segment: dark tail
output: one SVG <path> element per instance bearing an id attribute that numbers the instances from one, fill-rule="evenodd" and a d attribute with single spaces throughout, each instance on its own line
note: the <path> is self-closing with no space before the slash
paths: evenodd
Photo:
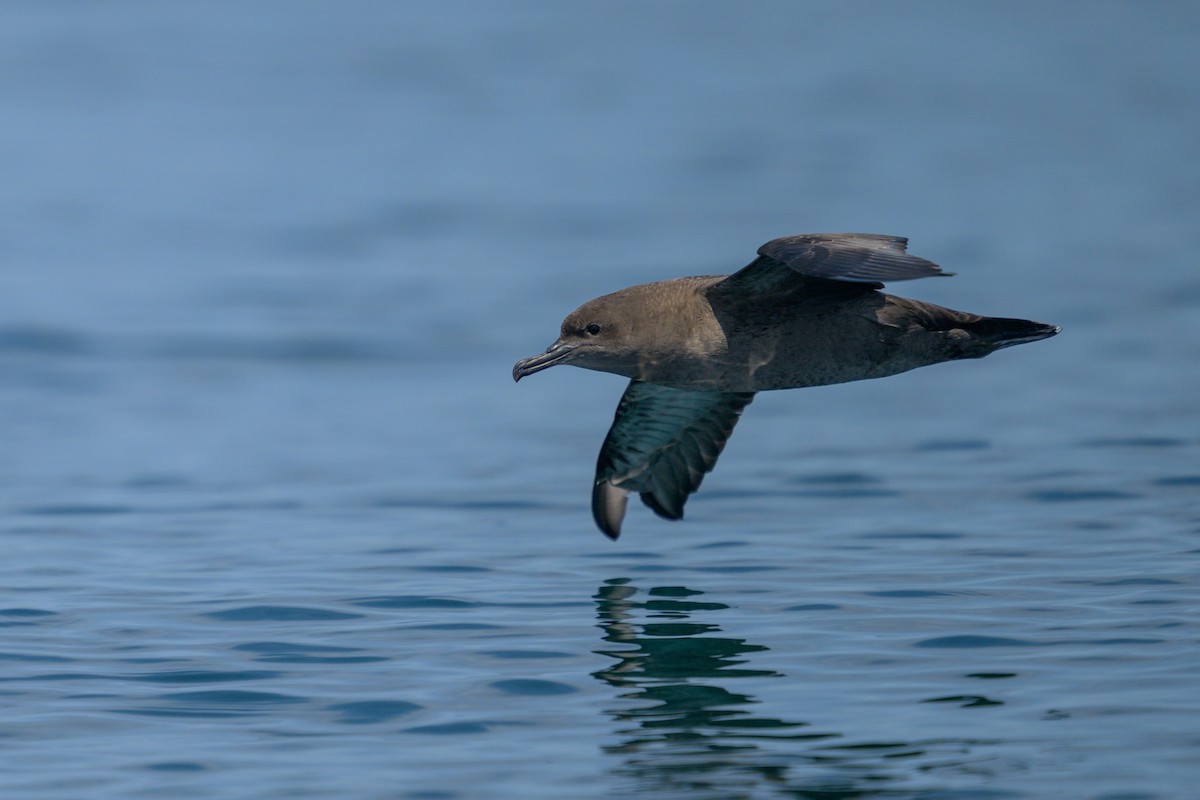
<path id="1" fill-rule="evenodd" d="M 1060 327 L 1027 320 L 983 317 L 977 320 L 958 324 L 958 327 L 977 337 L 977 343 L 987 345 L 986 353 L 1003 348 L 1036 341 L 1054 336 L 1061 331 Z"/>

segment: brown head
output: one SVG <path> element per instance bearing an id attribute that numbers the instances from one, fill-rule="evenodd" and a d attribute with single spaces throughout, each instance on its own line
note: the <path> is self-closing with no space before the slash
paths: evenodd
<path id="1" fill-rule="evenodd" d="M 589 301 L 574 311 L 562 322 L 559 338 L 542 354 L 518 361 L 513 369 L 514 380 L 518 381 L 523 377 L 560 364 L 566 364 L 633 377 L 637 369 L 639 349 L 636 336 L 640 327 L 638 318 L 644 310 L 639 302 L 631 302 L 628 289 Z"/>

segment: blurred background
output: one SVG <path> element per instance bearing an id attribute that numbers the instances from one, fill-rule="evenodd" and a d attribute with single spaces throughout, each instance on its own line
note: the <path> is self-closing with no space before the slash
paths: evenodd
<path id="1" fill-rule="evenodd" d="M 627 581 L 654 560 L 667 575 L 641 583 L 693 612 L 673 586 L 739 603 L 849 608 L 833 595 L 879 589 L 871 571 L 889 564 L 886 591 L 927 591 L 904 583 L 931 574 L 966 582 L 1025 572 L 998 612 L 987 589 L 963 589 L 981 604 L 963 635 L 1029 619 L 1013 599 L 1064 576 L 1081 552 L 1108 554 L 1098 571 L 1068 578 L 1101 594 L 1058 598 L 1111 619 L 1111 602 L 1181 603 L 1195 581 L 1180 578 L 1200 523 L 1200 11 L 1194 3 L 585 2 L 53 2 L 8 0 L 0 6 L 0 413 L 1 606 L 38 612 L 8 649 L 25 689 L 2 697 L 24 764 L 0 785 L 45 797 L 67 786 L 46 767 L 77 749 L 75 787 L 148 795 L 217 791 L 235 775 L 256 797 L 327 791 L 345 778 L 371 797 L 572 796 L 567 785 L 683 792 L 666 749 L 651 772 L 603 766 L 600 749 L 623 723 L 593 720 L 618 685 L 592 650 L 623 616 Z M 579 370 L 553 370 L 514 387 L 510 365 L 547 347 L 566 313 L 587 299 L 637 282 L 737 270 L 775 236 L 824 230 L 893 233 L 959 277 L 892 287 L 898 293 L 973 312 L 1062 324 L 1060 337 L 974 363 L 944 365 L 877 382 L 759 396 L 722 460 L 677 526 L 632 508 L 621 550 L 592 531 L 587 505 L 594 459 L 625 381 Z M 1112 786 L 1164 798 L 1183 785 L 1181 708 L 1196 659 L 1177 652 L 1168 677 L 1153 674 L 1164 693 L 1104 741 L 1078 745 L 1045 769 L 1020 747 L 946 778 L 921 760 L 887 774 L 910 789 L 1034 791 L 1053 774 L 1065 796 L 1086 796 L 1080 773 L 1111 768 Z M 248 691 L 177 700 L 134 693 L 135 656 L 206 688 L 271 642 L 326 646 L 325 635 L 353 639 L 399 671 L 380 683 L 336 669 L 327 676 L 342 704 L 411 703 L 433 716 L 408 732 L 405 758 L 377 739 L 348 752 L 266 750 L 245 764 L 220 749 L 285 734 L 342 735 L 346 724 L 297 712 L 335 702 L 304 669 L 254 677 Z M 558 766 L 521 771 L 447 699 L 489 685 L 479 707 L 546 687 L 488 683 L 504 670 L 489 662 L 448 677 L 484 636 L 522 637 L 530 652 L 559 652 L 561 669 L 507 676 L 566 688 L 552 712 L 506 709 L 526 756 L 559 753 Z M 792 750 L 710 790 L 721 797 L 874 789 Z M 911 697 L 869 719 L 852 710 L 868 678 L 843 662 L 831 666 L 846 700 L 823 723 L 867 744 L 882 714 L 894 724 L 889 740 L 974 741 L 933 719 L 905 724 Z M 452 625 L 408 652 L 403 601 L 322 634 L 310 629 L 362 593 L 421 598 L 421 624 Z M 793 674 L 800 621 L 783 629 L 762 619 L 739 620 L 779 662 L 741 679 L 748 684 Z M 832 572 L 846 537 L 935 530 L 963 541 L 930 539 L 899 567 L 893 541 Z M 880 606 L 855 645 L 876 660 L 877 632 L 909 619 L 940 620 L 945 607 Z M 438 615 L 502 599 L 515 604 L 484 633 Z M 799 688 L 774 700 L 774 720 L 821 717 Z M 1112 600 L 1104 580 L 1145 580 L 1170 595 Z M 1004 742 L 1043 740 L 1042 728 L 979 729 L 978 716 L 963 727 Z M 744 566 L 784 571 L 746 581 L 713 546 L 735 543 Z M 1053 680 L 1029 718 L 1071 702 Z M 53 665 L 106 677 L 100 686 L 54 677 Z M 1060 542 L 1029 566 L 1015 542 Z M 251 697 L 264 680 L 305 706 Z M 1096 697 L 1125 697 L 1107 670 L 1097 673 Z M 186 723 L 208 713 L 229 713 L 235 729 Z M 1068 649 L 1056 676 L 1099 655 Z M 973 546 L 1011 544 L 1003 564 Z M 551 610 L 516 619 L 530 595 Z M 417 669 L 424 699 L 400 689 Z"/>
<path id="2" fill-rule="evenodd" d="M 1195 83 L 1197 20 L 1188 3 L 1129 4 L 779 3 L 528 4 L 322 2 L 182 5 L 11 2 L 4 5 L 0 78 L 6 109 L 0 151 L 0 352 L 10 367 L 3 397 L 12 440 L 4 460 L 8 487 L 49 458 L 48 470 L 105 471 L 144 436 L 137 466 L 153 472 L 236 468 L 249 441 L 214 430 L 187 447 L 170 446 L 182 421 L 227 430 L 242 418 L 267 367 L 385 363 L 391 379 L 309 400 L 326 415 L 329 399 L 357 407 L 344 423 L 364 425 L 335 465 L 354 470 L 362 444 L 409 449 L 389 466 L 400 486 L 410 465 L 448 490 L 467 476 L 440 449 L 474 462 L 476 436 L 453 442 L 453 430 L 558 425 L 562 434 L 610 407 L 621 386 L 611 379 L 551 373 L 518 393 L 507 381 L 510 363 L 545 348 L 565 313 L 586 299 L 636 282 L 735 270 L 766 240 L 789 233 L 846 229 L 907 235 L 914 251 L 960 273 L 957 281 L 898 287 L 928 300 L 983 313 L 1046 319 L 1068 328 L 1058 342 L 1010 357 L 1049 364 L 1057 386 L 1026 389 L 1097 424 L 1163 425 L 1196 396 L 1197 335 L 1200 114 Z M 275 430 L 274 457 L 309 463 L 313 455 L 294 422 L 276 403 L 305 404 L 304 397 L 260 397 Z M 579 419 L 542 412 L 560 405 L 558 391 L 571 394 Z M 464 398 L 431 374 L 453 381 L 469 375 Z M 943 371 L 951 384 L 990 376 Z M 113 386 L 119 360 L 138 362 Z"/>

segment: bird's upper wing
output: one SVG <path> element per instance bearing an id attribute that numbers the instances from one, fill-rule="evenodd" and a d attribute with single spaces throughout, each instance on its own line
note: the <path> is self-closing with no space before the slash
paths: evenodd
<path id="1" fill-rule="evenodd" d="M 857 283 L 871 289 L 881 288 L 883 282 L 950 275 L 928 260 L 907 254 L 907 238 L 873 234 L 837 233 L 833 234 L 809 234 L 778 238 L 763 245 L 758 249 L 759 258 L 725 280 L 713 286 L 713 290 L 734 289 L 741 291 L 775 291 L 812 279 Z"/>
<path id="2" fill-rule="evenodd" d="M 593 515 L 599 528 L 612 539 L 618 538 L 629 491 L 639 492 L 643 501 L 658 514 L 669 519 L 681 519 L 686 498 L 698 488 L 705 474 L 712 470 L 743 409 L 753 398 L 753 392 L 688 391 L 635 380 L 630 382 L 618 406 L 614 420 L 599 454 L 592 500 Z"/>

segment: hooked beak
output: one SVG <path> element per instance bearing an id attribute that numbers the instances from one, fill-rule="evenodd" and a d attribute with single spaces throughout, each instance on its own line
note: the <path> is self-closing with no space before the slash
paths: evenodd
<path id="1" fill-rule="evenodd" d="M 576 346 L 557 341 L 548 348 L 543 354 L 520 360 L 514 365 L 513 372 L 514 381 L 518 381 L 524 377 L 543 370 L 560 363 L 564 363 Z"/>

